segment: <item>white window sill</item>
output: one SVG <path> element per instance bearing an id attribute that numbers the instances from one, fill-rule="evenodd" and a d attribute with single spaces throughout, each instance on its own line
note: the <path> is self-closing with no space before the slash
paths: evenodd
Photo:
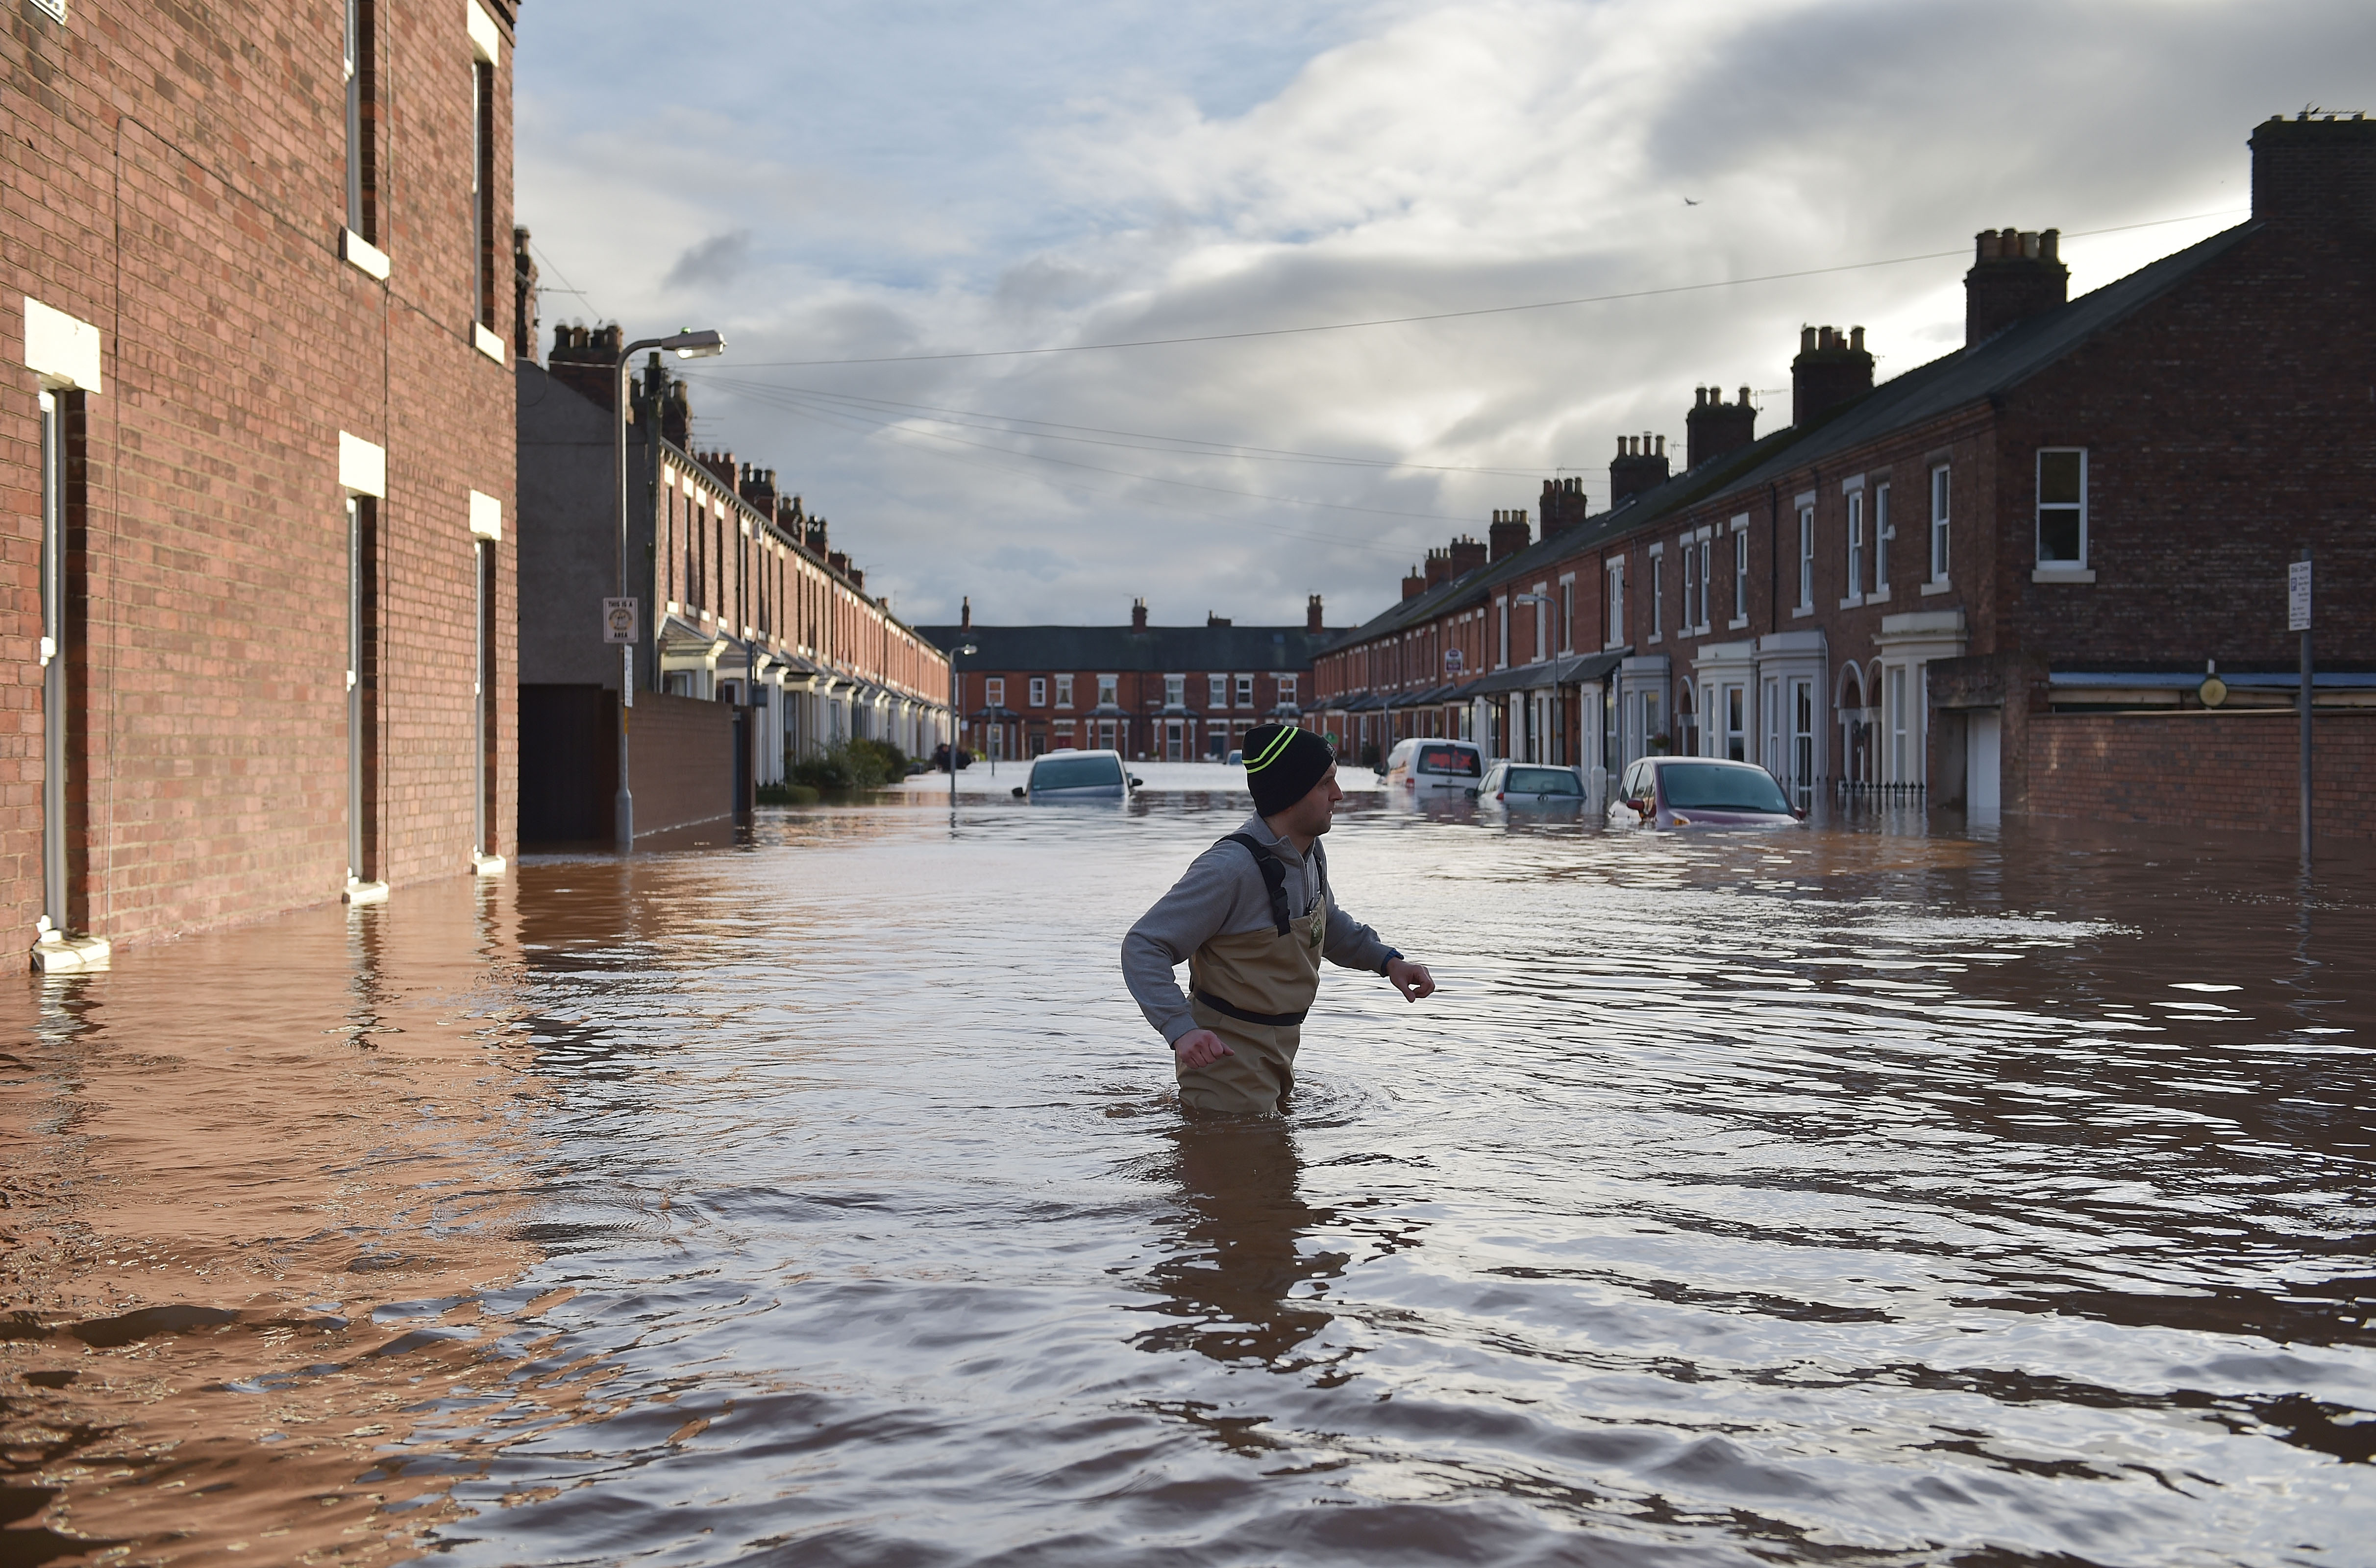
<path id="1" fill-rule="evenodd" d="M 387 255 L 351 231 L 341 227 L 339 251 L 342 259 L 376 280 L 385 281 L 390 277 L 391 264 Z"/>
<path id="2" fill-rule="evenodd" d="M 681 607 L 679 601 L 671 600 L 666 602 L 666 613 L 676 614 L 681 612 Z"/>
<path id="3" fill-rule="evenodd" d="M 1727 624 L 1728 630 L 1739 630 L 1748 626 L 1750 619 L 1747 615 L 1740 615 L 1730 619 Z"/>
<path id="4" fill-rule="evenodd" d="M 1791 612 L 1792 619 L 1805 618 L 1813 615 L 1813 606 L 1803 606 L 1793 609 Z"/>
<path id="5" fill-rule="evenodd" d="M 2031 579 L 2036 583 L 2092 584 L 2096 581 L 2096 574 L 2093 569 L 2075 566 L 2052 565 L 2034 567 Z"/>
<path id="6" fill-rule="evenodd" d="M 502 339 L 481 323 L 473 323 L 473 343 L 478 350 L 499 364 L 506 363 L 505 349 Z"/>
<path id="7" fill-rule="evenodd" d="M 1861 596 L 1851 595 L 1841 599 L 1839 605 L 1840 610 L 1846 610 L 1860 607 L 1865 601 Z"/>
<path id="8" fill-rule="evenodd" d="M 1868 605 L 1888 603 L 1892 596 L 1889 588 L 1884 585 L 1864 598 L 1864 602 Z"/>
<path id="9" fill-rule="evenodd" d="M 1923 584 L 1919 592 L 1923 596 L 1942 594 L 1951 591 L 1951 584 L 1946 579 Z"/>

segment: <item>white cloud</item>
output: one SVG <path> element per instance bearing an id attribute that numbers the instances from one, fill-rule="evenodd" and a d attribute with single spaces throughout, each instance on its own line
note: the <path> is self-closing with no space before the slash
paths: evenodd
<path id="1" fill-rule="evenodd" d="M 528 20 L 521 45 L 520 211 L 586 299 L 551 299 L 547 315 L 721 326 L 733 343 L 695 390 L 700 435 L 773 467 L 835 520 L 835 540 L 918 618 L 952 617 L 963 593 L 987 621 L 1117 620 L 1144 593 L 1159 619 L 1300 620 L 1303 594 L 1321 590 L 1340 624 L 1384 608 L 1405 564 L 1498 506 L 1532 506 L 1541 474 L 1576 469 L 1599 492 L 1615 434 L 1652 429 L 1678 443 L 1694 384 L 1783 387 L 1800 323 L 1863 324 L 1888 375 L 1951 350 L 1961 338 L 1960 257 L 1450 322 L 1099 352 L 828 367 L 782 362 L 1235 332 L 1641 291 L 1953 250 L 1981 227 L 2093 229 L 2244 206 L 2251 125 L 2311 98 L 2345 106 L 2376 32 L 2358 3 L 2045 5 L 2044 0 L 1746 0 L 1064 7 L 933 11 L 929 34 L 903 8 L 728 5 L 668 17 L 667 48 L 717 64 L 697 92 L 622 118 L 607 87 L 661 44 L 648 10 L 592 2 Z M 2231 219 L 2068 240 L 2075 290 L 2096 286 Z M 1437 466 L 1389 469 L 1205 456 L 1104 431 Z M 890 403 L 1051 422 L 1004 434 Z M 789 81 L 754 63 L 801 61 Z"/>

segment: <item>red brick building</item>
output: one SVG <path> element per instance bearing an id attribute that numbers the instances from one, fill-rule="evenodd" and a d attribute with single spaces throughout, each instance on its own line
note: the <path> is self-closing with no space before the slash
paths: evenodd
<path id="1" fill-rule="evenodd" d="M 1675 474 L 1657 436 L 1624 437 L 1610 469 L 1611 507 L 1588 516 L 1573 484 L 1545 487 L 1543 538 L 1503 518 L 1488 561 L 1432 557 L 1397 606 L 1329 647 L 1316 663 L 1318 721 L 1363 745 L 1415 732 L 1472 733 L 1502 754 L 1611 768 L 1658 748 L 1761 761 L 1800 797 L 1868 789 L 1981 809 L 2070 811 L 2089 789 L 2050 775 L 2114 754 L 2046 740 L 2059 716 L 2147 709 L 2223 722 L 2240 709 L 2291 703 L 2299 683 L 2285 614 L 2286 564 L 2301 547 L 2314 551 L 2322 604 L 2319 705 L 2340 711 L 2376 699 L 2375 395 L 2370 385 L 2376 286 L 2376 122 L 2299 118 L 2254 130 L 2251 220 L 2078 300 L 2068 300 L 2054 232 L 1984 232 L 1967 279 L 1966 346 L 1876 387 L 1860 330 L 1808 329 L 1793 366 L 1792 424 L 1759 440 L 1748 403 L 1703 387 L 1690 413 L 1687 467 Z M 2199 688 L 2215 662 L 2228 686 L 2208 714 Z"/>
<path id="2" fill-rule="evenodd" d="M 519 315 L 509 257 L 513 6 L 503 0 L 404 8 L 375 0 L 159 6 L 125 0 L 34 0 L 13 10 L 0 54 L 6 216 L 0 240 L 0 531 L 6 541 L 0 641 L 10 670 L 0 752 L 0 915 L 29 946 L 42 929 L 115 941 L 153 939 L 341 896 L 374 900 L 392 885 L 499 866 L 513 801 L 510 374 Z M 67 966 L 100 950 L 52 942 L 36 961 Z"/>
<path id="3" fill-rule="evenodd" d="M 1215 615 L 1201 626 L 1153 626 L 1144 599 L 1134 601 L 1130 626 L 977 626 L 967 600 L 959 624 L 923 627 L 924 635 L 953 654 L 963 690 L 959 707 L 965 743 L 987 757 L 1026 758 L 1065 748 L 1115 750 L 1135 760 L 1220 761 L 1259 723 L 1299 719 L 1310 687 L 1313 650 L 1326 640 L 1320 596 L 1310 597 L 1304 626 L 1240 626 Z"/>

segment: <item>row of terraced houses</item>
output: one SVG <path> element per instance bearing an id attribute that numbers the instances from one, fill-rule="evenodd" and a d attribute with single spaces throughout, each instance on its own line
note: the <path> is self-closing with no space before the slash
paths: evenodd
<path id="1" fill-rule="evenodd" d="M 1478 738 L 1492 754 L 1577 766 L 1604 781 L 1634 758 L 1662 751 L 1761 762 L 1802 802 L 1861 794 L 1970 809 L 2269 827 L 2291 823 L 2299 650 L 2286 614 L 2288 562 L 2310 550 L 2316 585 L 2322 799 L 2335 830 L 2365 833 L 2376 734 L 2376 354 L 2370 329 L 2376 256 L 2376 122 L 2307 115 L 2254 129 L 2251 220 L 2074 301 L 2054 232 L 1982 232 L 1967 277 L 1965 346 L 1878 386 L 1862 329 L 1806 328 L 1792 365 L 1791 423 L 1761 437 L 1750 392 L 1702 386 L 1689 409 L 1680 471 L 1655 433 L 1622 438 L 1609 471 L 1610 505 L 1589 512 L 1577 481 L 1545 482 L 1537 533 L 1522 509 L 1496 512 L 1486 540 L 1456 540 L 1405 579 L 1402 600 L 1319 652 L 1308 719 L 1366 758 L 1413 734 Z"/>

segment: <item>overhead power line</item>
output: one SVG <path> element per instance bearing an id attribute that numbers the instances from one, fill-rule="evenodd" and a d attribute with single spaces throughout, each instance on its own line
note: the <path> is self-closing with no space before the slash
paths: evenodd
<path id="1" fill-rule="evenodd" d="M 1967 246 L 1954 249 L 1767 274 L 1570 298 L 1358 320 L 1081 344 L 770 362 L 742 362 L 750 368 L 801 368 L 1041 356 L 1307 335 L 1479 317 L 1644 299 L 1902 265 L 1965 255 Z M 2073 239 L 2229 216 L 2247 209 L 2228 209 L 2065 233 Z"/>

